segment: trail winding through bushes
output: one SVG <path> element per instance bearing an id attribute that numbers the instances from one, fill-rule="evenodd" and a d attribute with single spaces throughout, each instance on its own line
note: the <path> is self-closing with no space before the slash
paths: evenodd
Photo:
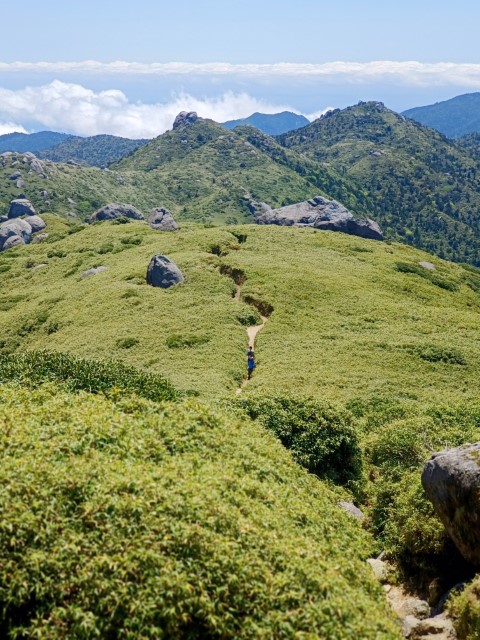
<path id="1" fill-rule="evenodd" d="M 248 343 L 254 350 L 255 346 L 255 341 L 256 337 L 260 330 L 262 330 L 268 320 L 268 317 L 260 314 L 262 320 L 262 324 L 247 327 Z M 236 292 L 234 298 L 235 301 L 239 303 L 241 300 L 241 293 L 242 285 L 240 284 L 236 284 Z M 244 378 L 241 385 L 235 393 L 240 394 L 242 390 L 249 382 L 248 378 Z"/>

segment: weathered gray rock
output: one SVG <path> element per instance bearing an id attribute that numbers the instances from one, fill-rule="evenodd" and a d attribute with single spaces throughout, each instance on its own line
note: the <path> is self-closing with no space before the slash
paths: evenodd
<path id="1" fill-rule="evenodd" d="M 428 270 L 434 271 L 436 269 L 435 265 L 429 262 L 419 262 L 419 266 L 420 266 Z"/>
<path id="2" fill-rule="evenodd" d="M 157 253 L 151 260 L 148 266 L 146 280 L 148 284 L 155 287 L 166 288 L 182 283 L 184 278 L 182 273 L 175 263 L 165 256 Z"/>
<path id="3" fill-rule="evenodd" d="M 198 116 L 196 112 L 192 112 L 182 111 L 177 115 L 173 124 L 173 130 L 183 125 L 190 125 L 194 124 L 197 120 Z"/>
<path id="4" fill-rule="evenodd" d="M 10 180 L 15 181 L 22 177 L 22 176 L 21 172 L 17 171 L 13 173 L 9 176 L 9 178 Z"/>
<path id="5" fill-rule="evenodd" d="M 340 501 L 338 504 L 343 509 L 353 517 L 359 520 L 362 520 L 364 516 L 363 512 L 351 502 Z"/>
<path id="6" fill-rule="evenodd" d="M 32 238 L 32 244 L 36 244 L 41 242 L 48 238 L 50 234 L 46 233 L 40 233 Z"/>
<path id="7" fill-rule="evenodd" d="M 32 233 L 32 228 L 28 223 L 21 219 L 15 219 L 9 220 L 0 224 L 0 251 L 4 251 L 13 246 L 17 246 L 20 244 L 27 244 L 31 241 Z M 11 238 L 18 238 L 21 240 L 11 240 Z"/>
<path id="8" fill-rule="evenodd" d="M 98 266 L 100 267 L 92 268 L 82 273 L 82 278 L 85 278 L 96 275 L 107 270 L 109 268 L 106 266 Z"/>
<path id="9" fill-rule="evenodd" d="M 455 640 L 457 637 L 452 621 L 446 616 L 443 614 L 438 616 L 421 620 L 414 627 L 408 637 L 412 640 L 425 640 L 430 637 L 433 640 Z"/>
<path id="10" fill-rule="evenodd" d="M 0 223 L 6 222 L 8 220 L 8 216 L 4 215 L 3 215 L 1 216 L 0 217 Z"/>
<path id="11" fill-rule="evenodd" d="M 168 209 L 162 207 L 160 208 L 156 208 L 152 210 L 148 219 L 148 223 L 152 229 L 160 231 L 177 231 L 179 228 L 173 217 Z"/>
<path id="12" fill-rule="evenodd" d="M 144 217 L 142 213 L 132 205 L 120 203 L 111 203 L 94 212 L 90 217 L 88 222 L 92 223 L 98 221 L 114 220 L 123 217 L 138 220 L 144 220 Z"/>
<path id="13" fill-rule="evenodd" d="M 9 219 L 15 218 L 23 216 L 32 216 L 36 214 L 35 209 L 30 201 L 26 199 L 22 198 L 17 198 L 11 201 L 8 216 Z"/>
<path id="14" fill-rule="evenodd" d="M 367 562 L 371 568 L 377 580 L 383 583 L 387 581 L 388 571 L 388 565 L 380 559 L 373 558 L 369 558 Z"/>
<path id="15" fill-rule="evenodd" d="M 45 229 L 46 225 L 45 221 L 39 216 L 35 215 L 36 216 L 27 216 L 24 220 L 31 226 L 33 233 L 35 233 L 41 231 Z"/>
<path id="16" fill-rule="evenodd" d="M 422 476 L 422 484 L 428 497 L 441 520 L 458 549 L 465 559 L 475 565 L 480 566 L 480 442 L 475 443 L 437 453 L 424 465 Z"/>
<path id="17" fill-rule="evenodd" d="M 378 224 L 371 219 L 355 219 L 350 211 L 337 201 L 329 200 L 320 196 L 316 196 L 310 200 L 276 209 L 271 209 L 267 204 L 252 202 L 249 206 L 256 224 L 275 224 L 283 226 L 311 227 L 317 229 L 337 231 L 370 239 L 383 240 L 383 234 Z"/>
<path id="18" fill-rule="evenodd" d="M 16 187 L 20 189 L 25 187 L 25 181 L 22 179 L 18 179 L 16 182 Z"/>
<path id="19" fill-rule="evenodd" d="M 25 239 L 24 241 L 23 237 L 17 235 L 13 235 L 6 239 L 3 245 L 1 251 L 5 251 L 12 248 L 16 246 L 22 246 L 26 244 Z"/>

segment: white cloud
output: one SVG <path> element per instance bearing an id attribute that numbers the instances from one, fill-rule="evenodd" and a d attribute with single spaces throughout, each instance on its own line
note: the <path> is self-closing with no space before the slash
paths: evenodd
<path id="1" fill-rule="evenodd" d="M 168 103 L 148 104 L 138 102 L 132 103 L 123 92 L 115 89 L 96 92 L 78 84 L 66 83 L 57 80 L 49 84 L 17 90 L 0 88 L 0 119 L 13 119 L 35 124 L 35 128 L 43 128 L 69 132 L 81 135 L 93 135 L 104 133 L 133 138 L 152 138 L 171 128 L 175 117 L 182 110 L 197 111 L 200 116 L 213 119 L 218 122 L 245 117 L 256 111 L 271 113 L 292 109 L 286 105 L 270 104 L 244 93 L 239 94 L 228 92 L 216 98 L 199 98 L 186 94 L 175 95 Z"/>
<path id="2" fill-rule="evenodd" d="M 317 119 L 324 115 L 328 112 L 334 110 L 334 107 L 329 107 L 313 112 L 314 113 L 305 114 L 305 117 L 312 122 Z"/>
<path id="3" fill-rule="evenodd" d="M 204 63 L 171 62 L 165 63 L 141 63 L 122 61 L 107 63 L 95 61 L 84 61 L 80 62 L 0 62 L 0 73 L 27 73 L 119 75 L 174 76 L 209 76 L 216 77 L 269 78 L 278 77 L 320 79 L 324 81 L 357 84 L 366 84 L 389 81 L 398 82 L 411 86 L 464 86 L 468 88 L 480 87 L 480 64 L 442 62 L 438 63 L 424 63 L 416 61 L 375 61 L 363 63 L 339 61 L 320 64 L 306 63 L 246 64 L 234 64 L 218 62 Z"/>
<path id="4" fill-rule="evenodd" d="M 20 133 L 27 133 L 27 131 L 22 125 L 13 123 L 14 122 L 0 122 L 0 135 L 17 132 Z"/>

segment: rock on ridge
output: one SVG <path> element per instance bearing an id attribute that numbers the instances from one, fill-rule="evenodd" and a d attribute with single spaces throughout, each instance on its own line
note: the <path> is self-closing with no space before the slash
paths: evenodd
<path id="1" fill-rule="evenodd" d="M 250 202 L 249 207 L 257 224 L 275 224 L 283 226 L 311 227 L 317 229 L 337 231 L 370 239 L 383 240 L 383 234 L 378 224 L 370 219 L 355 219 L 350 211 L 337 201 L 327 199 L 321 196 L 316 196 L 310 200 L 275 209 L 264 203 Z"/>
<path id="2" fill-rule="evenodd" d="M 27 244 L 31 241 L 33 232 L 31 226 L 25 221 L 21 219 L 12 219 L 0 224 L 0 252 L 16 246 Z"/>
<path id="3" fill-rule="evenodd" d="M 148 266 L 146 280 L 148 285 L 161 288 L 167 288 L 182 283 L 184 280 L 183 274 L 174 262 L 167 257 L 161 254 L 153 256 Z"/>
<path id="4" fill-rule="evenodd" d="M 144 220 L 144 217 L 142 213 L 132 205 L 120 203 L 110 203 L 96 211 L 91 215 L 88 221 L 90 223 L 101 221 L 113 220 L 124 217 L 137 220 Z"/>
<path id="5" fill-rule="evenodd" d="M 422 484 L 429 499 L 432 503 L 437 514 L 460 552 L 467 561 L 480 567 L 480 442 L 436 453 L 424 466 L 422 477 Z"/>
<path id="6" fill-rule="evenodd" d="M 10 205 L 8 215 L 9 219 L 15 218 L 23 216 L 35 216 L 36 212 L 32 204 L 28 199 L 22 198 L 16 198 L 10 202 Z"/>
<path id="7" fill-rule="evenodd" d="M 191 111 L 193 112 L 181 111 L 176 117 L 173 124 L 173 128 L 174 130 L 179 127 L 183 125 L 191 125 L 195 123 L 198 118 L 198 113 Z"/>
<path id="8" fill-rule="evenodd" d="M 148 223 L 152 229 L 162 231 L 177 231 L 179 228 L 173 217 L 168 209 L 161 207 L 159 208 L 153 208 L 148 219 Z"/>

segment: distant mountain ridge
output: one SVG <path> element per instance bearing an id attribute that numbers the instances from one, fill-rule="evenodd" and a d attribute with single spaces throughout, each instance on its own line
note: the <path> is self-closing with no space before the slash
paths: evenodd
<path id="1" fill-rule="evenodd" d="M 58 162 L 71 162 L 91 166 L 104 167 L 130 154 L 149 141 L 148 139 L 131 139 L 108 135 L 99 135 L 87 137 L 76 136 L 69 134 L 50 131 L 29 134 L 19 133 L 4 134 L 0 136 L 0 152 L 15 152 L 19 153 L 32 152 L 40 158 Z"/>
<path id="2" fill-rule="evenodd" d="M 449 138 L 457 138 L 475 132 L 480 131 L 480 92 L 459 95 L 451 99 L 430 105 L 409 109 L 403 112 L 403 115 L 412 119 L 424 125 L 435 129 Z"/>
<path id="3" fill-rule="evenodd" d="M 72 161 L 82 164 L 91 166 L 104 167 L 129 155 L 150 141 L 147 139 L 131 139 L 108 135 L 95 135 L 97 136 L 85 137 L 71 136 L 64 140 L 54 147 L 43 150 L 38 156 L 56 162 L 67 162 Z"/>
<path id="4" fill-rule="evenodd" d="M 44 131 L 30 134 L 16 132 L 0 135 L 0 153 L 5 152 L 19 152 L 23 153 L 29 151 L 36 154 L 56 146 L 61 143 L 69 139 L 75 137 L 69 134 L 50 131 Z"/>
<path id="5" fill-rule="evenodd" d="M 309 120 L 304 116 L 288 111 L 274 114 L 265 114 L 257 112 L 246 118 L 223 122 L 223 126 L 229 129 L 233 129 L 238 126 L 252 126 L 269 135 L 278 135 L 300 128 L 309 124 Z"/>

